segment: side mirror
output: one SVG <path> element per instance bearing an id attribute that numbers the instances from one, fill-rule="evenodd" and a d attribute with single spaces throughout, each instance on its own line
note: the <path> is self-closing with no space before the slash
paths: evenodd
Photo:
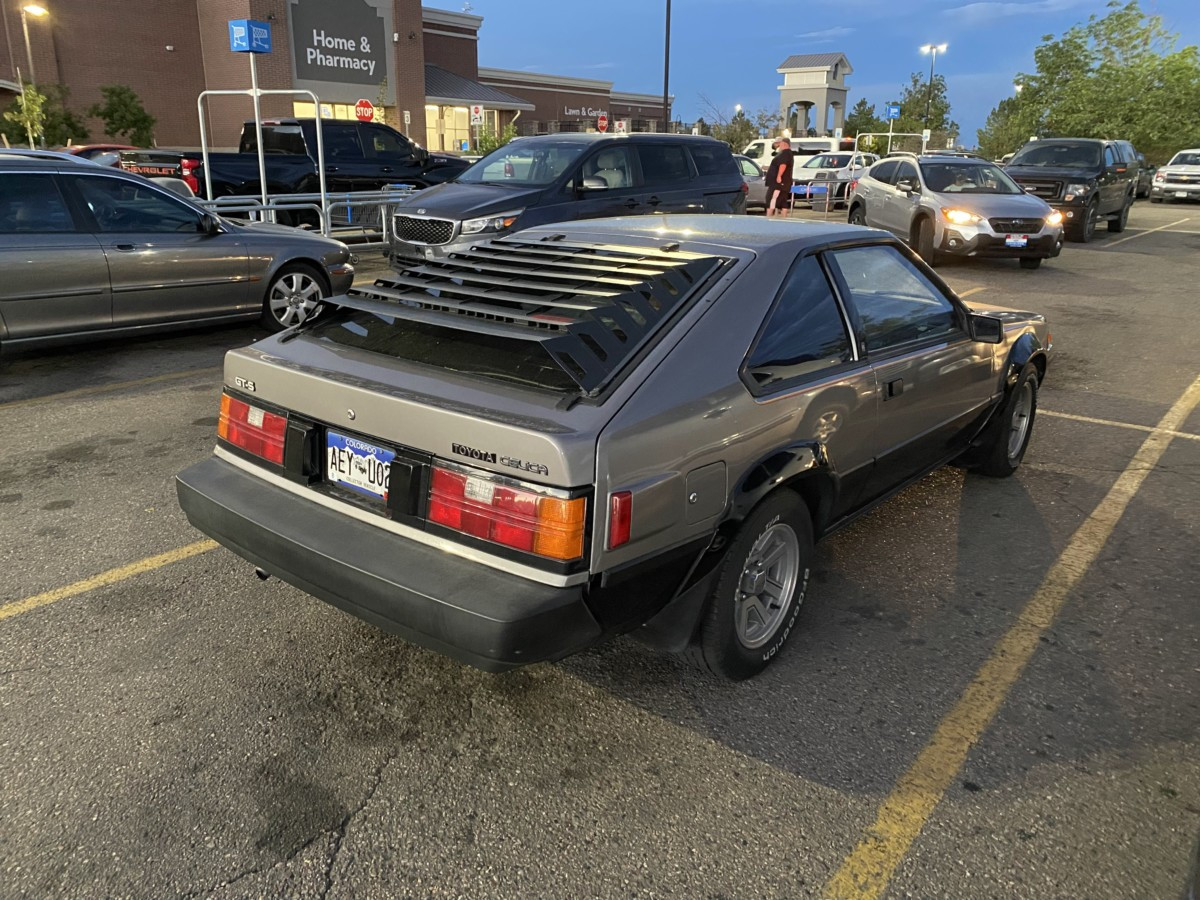
<path id="1" fill-rule="evenodd" d="M 1114 165 L 1108 167 L 1108 171 L 1115 174 L 1123 174 L 1127 171 L 1127 167 L 1123 165 Z"/>
<path id="2" fill-rule="evenodd" d="M 603 178 L 594 177 L 584 177 L 581 183 L 580 190 L 586 192 L 608 190 L 608 184 Z"/>
<path id="3" fill-rule="evenodd" d="M 427 150 L 419 145 L 413 144 L 413 155 L 416 162 L 423 165 L 428 161 L 429 155 Z"/>
<path id="4" fill-rule="evenodd" d="M 202 233 L 211 236 L 222 233 L 221 223 L 218 217 L 212 214 L 208 214 L 203 217 L 201 224 L 201 229 Z"/>
<path id="5" fill-rule="evenodd" d="M 969 317 L 969 329 L 971 338 L 976 341 L 996 344 L 1003 343 L 1003 323 L 999 318 L 972 313 Z"/>
<path id="6" fill-rule="evenodd" d="M 910 194 L 917 190 L 916 184 L 910 179 L 906 178 L 896 182 L 896 188 L 900 191 Z"/>

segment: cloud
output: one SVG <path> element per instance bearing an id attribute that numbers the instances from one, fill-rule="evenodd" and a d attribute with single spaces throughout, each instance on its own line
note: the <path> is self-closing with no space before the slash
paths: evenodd
<path id="1" fill-rule="evenodd" d="M 822 42 L 827 42 L 834 39 L 844 37 L 854 33 L 855 29 L 841 26 L 821 30 L 808 32 L 795 35 L 795 39 L 803 39 L 814 40 Z"/>
<path id="2" fill-rule="evenodd" d="M 1065 11 L 1085 4 L 1089 0 L 1030 0 L 1030 2 L 1018 2 L 1018 0 L 982 0 L 949 9 L 946 13 L 967 24 L 978 25 L 990 24 L 999 18 L 1014 16 L 1030 16 L 1035 17 L 1040 14 L 1047 14 Z"/>
<path id="3" fill-rule="evenodd" d="M 606 69 L 614 68 L 618 65 L 614 62 L 603 62 L 601 63 L 579 66 L 577 68 L 589 70 Z"/>

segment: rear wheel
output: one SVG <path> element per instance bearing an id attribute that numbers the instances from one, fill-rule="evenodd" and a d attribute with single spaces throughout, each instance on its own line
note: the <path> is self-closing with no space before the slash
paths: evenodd
<path id="1" fill-rule="evenodd" d="M 792 632 L 806 592 L 813 549 L 812 524 L 808 508 L 797 494 L 785 489 L 772 493 L 753 510 L 725 552 L 702 622 L 699 641 L 690 651 L 693 658 L 712 672 L 732 680 L 742 680 L 759 673 L 775 657 Z"/>
<path id="2" fill-rule="evenodd" d="M 916 223 L 915 246 L 918 255 L 928 264 L 932 267 L 937 263 L 934 245 L 934 229 L 932 221 L 927 218 L 923 217 Z"/>
<path id="3" fill-rule="evenodd" d="M 1039 268 L 1042 262 L 1042 257 L 1022 257 L 1018 259 L 1020 267 L 1024 269 L 1035 269 Z"/>
<path id="4" fill-rule="evenodd" d="M 1115 218 L 1108 220 L 1107 226 L 1109 233 L 1120 233 L 1125 230 L 1127 223 L 1130 209 L 1133 203 L 1133 198 L 1129 197 L 1119 213 Z"/>
<path id="5" fill-rule="evenodd" d="M 264 300 L 261 323 L 271 331 L 279 331 L 304 322 L 319 314 L 321 302 L 329 291 L 323 279 L 312 267 L 302 264 L 294 263 L 282 267 L 269 284 Z"/>

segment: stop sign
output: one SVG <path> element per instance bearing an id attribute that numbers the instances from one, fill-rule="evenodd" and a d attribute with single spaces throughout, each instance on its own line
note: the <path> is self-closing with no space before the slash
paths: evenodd
<path id="1" fill-rule="evenodd" d="M 602 113 L 597 120 L 597 128 L 602 133 L 607 131 L 608 123 L 608 117 Z"/>
<path id="2" fill-rule="evenodd" d="M 375 109 L 372 103 L 367 99 L 359 99 L 356 104 L 355 109 L 356 118 L 360 121 L 368 122 L 373 120 Z"/>

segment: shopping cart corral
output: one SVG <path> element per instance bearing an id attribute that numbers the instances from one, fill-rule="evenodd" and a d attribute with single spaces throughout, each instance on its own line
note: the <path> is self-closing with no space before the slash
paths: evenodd
<path id="1" fill-rule="evenodd" d="M 410 196 L 415 189 L 405 184 L 374 191 L 326 193 L 326 207 L 322 209 L 320 193 L 268 195 L 265 206 L 258 197 L 235 195 L 209 200 L 196 198 L 195 202 L 223 216 L 285 224 L 317 231 L 346 243 L 356 250 L 386 247 L 389 239 L 390 209 L 396 203 Z"/>

